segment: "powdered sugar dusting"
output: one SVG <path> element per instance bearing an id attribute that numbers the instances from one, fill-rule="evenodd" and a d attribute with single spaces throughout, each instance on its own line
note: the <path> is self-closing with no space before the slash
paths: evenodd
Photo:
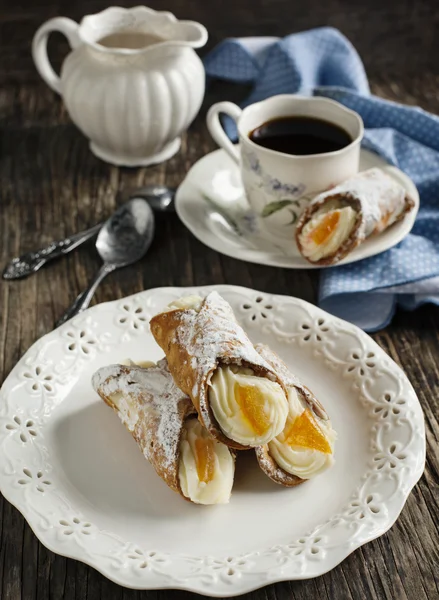
<path id="1" fill-rule="evenodd" d="M 134 433 L 137 440 L 142 447 L 145 457 L 153 463 L 160 456 L 161 463 L 164 468 L 175 467 L 175 463 L 178 456 L 178 447 L 184 419 L 187 414 L 195 412 L 190 399 L 177 388 L 169 371 L 166 359 L 162 359 L 156 366 L 145 368 L 134 366 L 111 365 L 100 369 L 94 374 L 92 382 L 94 389 L 103 397 L 109 399 L 116 394 L 121 394 L 127 404 L 135 407 L 138 417 L 134 427 Z M 123 414 L 118 411 L 123 422 L 133 431 Z"/>
<path id="2" fill-rule="evenodd" d="M 259 343 L 254 346 L 256 350 L 275 370 L 279 377 L 283 380 L 285 387 L 296 387 L 301 386 L 301 384 L 297 377 L 290 371 L 286 365 L 266 344 Z"/>
<path id="3" fill-rule="evenodd" d="M 205 299 L 199 312 L 192 309 L 182 312 L 179 325 L 175 332 L 176 342 L 184 346 L 191 358 L 191 368 L 198 374 L 192 390 L 192 396 L 199 399 L 200 411 L 203 411 L 209 377 L 219 364 L 233 364 L 239 366 L 246 366 L 254 369 L 259 367 L 266 377 L 276 381 L 277 379 L 270 366 L 257 352 L 245 332 L 237 322 L 231 307 L 217 292 L 213 291 Z"/>
<path id="4" fill-rule="evenodd" d="M 304 257 L 302 245 L 302 235 L 305 225 L 317 214 L 349 205 L 357 214 L 357 218 L 348 238 L 341 242 L 337 249 L 331 254 L 326 255 L 315 261 L 311 261 L 315 264 L 328 265 L 335 264 L 343 258 L 369 236 L 380 233 L 400 219 L 413 208 L 414 202 L 406 193 L 405 189 L 390 176 L 382 170 L 376 167 L 360 173 L 337 186 L 316 196 L 309 205 L 300 218 L 296 230 L 296 239 L 299 250 Z"/>
<path id="5" fill-rule="evenodd" d="M 331 197 L 340 195 L 356 199 L 360 204 L 363 224 L 364 237 L 368 237 L 375 229 L 384 214 L 390 213 L 390 217 L 387 221 L 386 226 L 390 226 L 404 210 L 406 205 L 406 190 L 384 171 L 376 167 L 360 173 L 337 186 L 319 195 L 312 201 L 310 206 L 323 204 L 328 201 Z"/>

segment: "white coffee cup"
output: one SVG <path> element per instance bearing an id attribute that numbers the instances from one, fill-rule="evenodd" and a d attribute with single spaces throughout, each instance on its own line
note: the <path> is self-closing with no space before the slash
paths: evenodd
<path id="1" fill-rule="evenodd" d="M 340 183 L 358 172 L 361 142 L 364 131 L 363 121 L 358 114 L 335 101 L 320 97 L 303 97 L 295 95 L 278 95 L 249 106 L 243 110 L 231 102 L 222 102 L 214 104 L 209 110 L 207 116 L 207 126 L 213 138 L 230 156 L 240 167 L 243 184 L 249 204 L 259 218 L 260 225 L 269 233 L 277 237 L 291 238 L 295 222 L 310 200 L 318 193 Z M 254 129 L 273 119 L 288 116 L 309 116 L 322 119 L 338 125 L 348 133 L 353 141 L 338 151 L 308 155 L 291 155 L 263 147 L 252 141 L 249 136 Z M 236 121 L 239 137 L 239 146 L 232 143 L 221 126 L 219 116 L 222 112 Z"/>

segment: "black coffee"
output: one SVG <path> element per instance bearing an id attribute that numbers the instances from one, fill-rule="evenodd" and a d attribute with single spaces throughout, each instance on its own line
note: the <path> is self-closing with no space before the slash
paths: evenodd
<path id="1" fill-rule="evenodd" d="M 266 148 L 288 154 L 297 155 L 309 155 L 337 151 L 352 143 L 352 139 L 348 133 L 336 124 L 321 119 L 304 116 L 292 116 L 273 119 L 254 129 L 249 135 L 250 139 L 255 143 Z"/>

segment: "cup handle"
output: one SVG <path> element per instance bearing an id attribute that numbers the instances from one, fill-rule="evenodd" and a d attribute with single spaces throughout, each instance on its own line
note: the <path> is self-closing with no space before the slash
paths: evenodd
<path id="1" fill-rule="evenodd" d="M 207 127 L 212 137 L 218 145 L 224 149 L 235 162 L 239 164 L 240 157 L 238 148 L 230 141 L 220 122 L 219 115 L 223 113 L 231 117 L 235 122 L 240 118 L 242 111 L 236 104 L 229 102 L 220 102 L 211 106 L 207 114 Z"/>
<path id="2" fill-rule="evenodd" d="M 79 45 L 78 28 L 78 24 L 74 21 L 68 18 L 62 17 L 57 17 L 49 20 L 38 29 L 33 38 L 32 45 L 32 54 L 35 65 L 40 75 L 50 88 L 59 94 L 62 95 L 60 78 L 53 69 L 49 61 L 47 53 L 47 45 L 49 34 L 54 31 L 62 32 L 66 37 L 72 49 Z"/>

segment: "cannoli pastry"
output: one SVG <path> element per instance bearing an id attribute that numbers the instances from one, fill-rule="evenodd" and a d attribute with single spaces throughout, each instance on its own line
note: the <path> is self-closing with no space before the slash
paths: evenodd
<path id="1" fill-rule="evenodd" d="M 382 232 L 400 219 L 413 208 L 414 202 L 406 193 L 405 189 L 381 169 L 375 168 L 360 173 L 337 186 L 320 194 L 313 199 L 298 221 L 296 232 L 296 241 L 301 255 L 311 263 L 322 265 L 332 265 L 337 263 L 368 237 Z"/>
<path id="2" fill-rule="evenodd" d="M 186 499 L 198 504 L 220 504 L 229 502 L 234 477 L 235 457 L 227 446 L 211 438 L 196 417 L 196 412 L 190 399 L 177 388 L 167 367 L 166 359 L 144 368 L 136 366 L 112 365 L 99 369 L 94 375 L 92 381 L 94 389 L 107 404 L 115 410 L 126 427 L 131 433 L 145 456 L 157 473 L 171 489 L 179 493 Z"/>
<path id="3" fill-rule="evenodd" d="M 294 486 L 321 473 L 333 464 L 333 453 L 336 434 L 332 427 L 327 413 L 309 389 L 300 383 L 283 362 L 270 348 L 262 344 L 257 344 L 256 349 L 265 360 L 271 364 L 286 387 L 288 395 L 289 412 L 284 430 L 267 444 L 256 448 L 256 455 L 260 466 L 265 473 L 274 481 L 285 486 Z"/>
<path id="4" fill-rule="evenodd" d="M 178 387 L 190 396 L 198 413 L 199 419 L 213 437 L 236 449 L 245 449 L 267 443 L 283 430 L 288 412 L 288 405 L 283 385 L 271 366 L 259 355 L 243 330 L 236 321 L 230 305 L 216 292 L 212 292 L 203 299 L 197 296 L 183 298 L 170 304 L 166 311 L 154 316 L 150 323 L 152 334 L 167 356 L 170 371 Z"/>

